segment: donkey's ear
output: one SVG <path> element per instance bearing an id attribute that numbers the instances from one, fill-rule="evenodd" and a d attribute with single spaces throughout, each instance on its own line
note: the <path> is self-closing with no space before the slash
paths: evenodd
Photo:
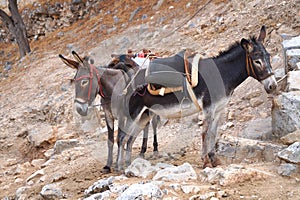
<path id="1" fill-rule="evenodd" d="M 83 59 L 74 51 L 72 51 L 72 54 L 74 57 L 79 63 L 83 63 Z"/>
<path id="2" fill-rule="evenodd" d="M 85 56 L 82 62 L 84 67 L 85 67 L 89 68 L 90 64 L 89 63 L 89 57 Z"/>
<path id="3" fill-rule="evenodd" d="M 253 44 L 249 41 L 248 40 L 243 38 L 241 41 L 241 45 L 248 53 L 252 52 L 254 48 L 253 49 Z"/>
<path id="4" fill-rule="evenodd" d="M 68 66 L 74 69 L 78 69 L 79 65 L 79 63 L 73 60 L 68 59 L 64 57 L 60 54 L 59 55 L 59 56 L 64 63 Z"/>
<path id="5" fill-rule="evenodd" d="M 259 36 L 257 40 L 261 42 L 264 42 L 264 40 L 266 36 L 266 27 L 263 25 L 261 28 Z"/>
<path id="6" fill-rule="evenodd" d="M 93 58 L 89 58 L 90 65 L 91 63 L 93 65 L 95 63 Z"/>

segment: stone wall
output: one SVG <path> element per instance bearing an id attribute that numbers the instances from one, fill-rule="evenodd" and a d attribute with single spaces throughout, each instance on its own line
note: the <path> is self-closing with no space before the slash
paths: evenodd
<path id="1" fill-rule="evenodd" d="M 300 129 L 300 69 L 300 36 L 285 39 L 282 44 L 283 44 L 284 53 L 285 61 L 286 83 L 286 90 L 279 95 L 274 99 L 272 111 L 272 121 L 273 133 L 276 138 L 279 138 L 297 130 Z"/>

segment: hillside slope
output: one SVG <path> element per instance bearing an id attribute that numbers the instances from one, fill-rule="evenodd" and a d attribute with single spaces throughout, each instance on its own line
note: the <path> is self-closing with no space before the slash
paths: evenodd
<path id="1" fill-rule="evenodd" d="M 21 194 L 26 195 L 26 199 L 41 199 L 39 193 L 44 185 L 51 183 L 59 183 L 69 199 L 83 198 L 83 191 L 100 178 L 110 176 L 101 174 L 101 168 L 105 165 L 106 155 L 106 138 L 103 116 L 98 112 L 87 119 L 79 117 L 73 109 L 74 88 L 68 80 L 74 76 L 74 71 L 63 64 L 57 54 L 70 55 L 71 50 L 75 50 L 81 55 L 90 55 L 98 66 L 109 62 L 111 53 L 124 53 L 130 48 L 136 51 L 147 48 L 165 55 L 173 54 L 184 48 L 192 48 L 206 56 L 214 56 L 234 43 L 252 35 L 257 35 L 262 25 L 266 25 L 268 32 L 266 46 L 272 57 L 272 62 L 274 70 L 282 68 L 283 59 L 281 45 L 282 35 L 300 35 L 300 0 L 285 1 L 275 0 L 259 1 L 255 0 L 239 1 L 216 0 L 211 2 L 194 17 L 188 21 L 206 2 L 193 0 L 187 1 L 166 0 L 152 1 L 113 1 L 105 0 L 100 2 L 102 11 L 86 18 L 75 22 L 70 26 L 56 29 L 37 40 L 31 41 L 32 53 L 19 61 L 16 45 L 1 42 L 0 57 L 3 66 L 6 61 L 12 62 L 12 70 L 1 70 L 0 81 L 0 198 L 13 198 Z M 222 134 L 235 135 L 241 133 L 246 127 L 246 122 L 263 119 L 270 117 L 272 95 L 268 96 L 258 82 L 250 78 L 235 91 L 232 99 L 226 110 L 226 114 L 235 110 L 235 116 L 233 120 L 234 127 L 228 130 L 220 130 Z M 179 121 L 172 121 L 159 129 L 159 148 L 162 153 L 177 153 L 182 149 L 186 149 L 187 155 L 176 160 L 164 161 L 178 165 L 189 161 L 200 172 L 201 161 L 199 154 L 198 138 L 200 138 L 196 115 Z M 295 199 L 299 193 L 299 176 L 287 178 L 274 175 L 273 179 L 247 183 L 225 188 L 232 199 L 256 195 L 258 199 Z M 75 139 L 79 145 L 70 151 L 65 151 L 48 159 L 57 140 Z M 253 107 L 241 97 L 257 90 L 263 103 Z M 264 170 L 274 170 L 279 161 L 273 163 L 255 163 L 255 167 Z M 39 176 L 29 177 L 39 169 L 43 171 Z M 131 14 L 140 7 L 133 20 L 129 21 Z M 133 153 L 137 154 L 139 145 L 137 144 Z M 221 126 L 226 124 L 226 117 L 224 117 Z M 145 157 L 154 162 L 161 161 L 150 158 Z M 183 194 L 180 198 L 189 198 Z M 18 194 L 15 192 L 22 187 Z M 170 138 L 167 142 L 166 137 Z"/>

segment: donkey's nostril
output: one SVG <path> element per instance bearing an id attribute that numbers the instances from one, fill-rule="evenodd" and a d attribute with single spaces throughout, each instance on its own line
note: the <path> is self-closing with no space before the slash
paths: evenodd
<path id="1" fill-rule="evenodd" d="M 270 84 L 269 86 L 269 90 L 275 90 L 277 86 L 276 84 Z"/>
<path id="2" fill-rule="evenodd" d="M 88 104 L 86 103 L 83 104 L 78 102 L 75 102 L 75 106 L 78 113 L 83 116 L 86 116 L 88 112 Z"/>
<path id="3" fill-rule="evenodd" d="M 273 86 L 271 85 L 269 85 L 269 90 L 272 90 Z"/>

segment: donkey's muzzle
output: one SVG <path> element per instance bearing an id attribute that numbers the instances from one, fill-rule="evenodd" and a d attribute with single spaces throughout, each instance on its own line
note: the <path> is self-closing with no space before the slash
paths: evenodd
<path id="1" fill-rule="evenodd" d="M 278 86 L 277 83 L 277 82 L 274 75 L 273 75 L 271 76 L 270 76 L 267 78 L 261 81 L 261 82 L 264 86 L 265 89 L 267 93 L 271 93 L 276 90 L 277 86 Z"/>
<path id="2" fill-rule="evenodd" d="M 79 114 L 83 116 L 87 116 L 88 112 L 88 103 L 83 103 L 75 100 L 75 103 L 74 103 L 76 110 Z"/>

